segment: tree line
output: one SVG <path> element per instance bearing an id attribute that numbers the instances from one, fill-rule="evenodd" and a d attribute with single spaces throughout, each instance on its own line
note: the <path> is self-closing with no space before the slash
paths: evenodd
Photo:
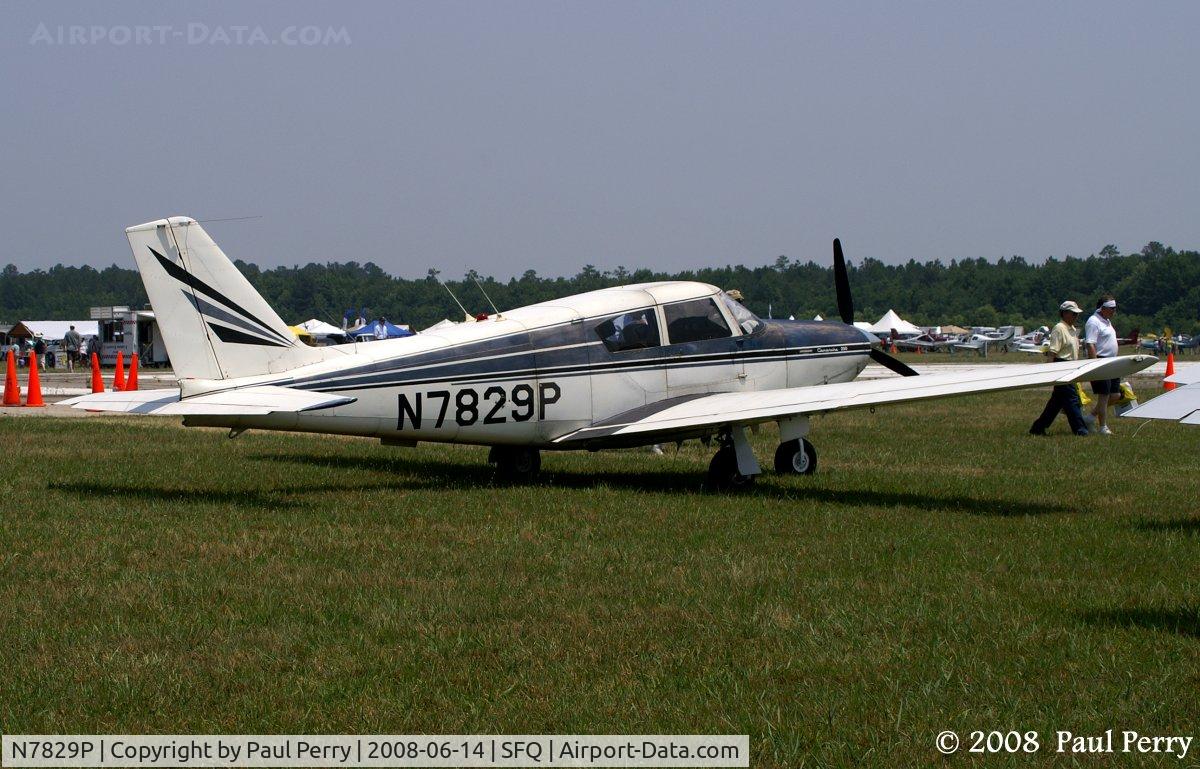
<path id="1" fill-rule="evenodd" d="M 1153 241 L 1136 253 L 1122 254 L 1111 244 L 1087 258 L 1050 258 L 1036 265 L 1017 255 L 991 262 L 982 258 L 890 265 L 869 257 L 849 267 L 858 320 L 874 321 L 890 308 L 917 325 L 954 324 L 961 326 L 1019 324 L 1031 328 L 1054 322 L 1058 303 L 1070 297 L 1089 310 L 1102 292 L 1112 292 L 1119 299 L 1118 327 L 1123 334 L 1138 326 L 1142 331 L 1200 333 L 1200 251 L 1178 251 Z M 370 319 L 380 316 L 421 329 L 445 318 L 460 320 L 462 313 L 439 283 L 443 280 L 472 313 L 490 310 L 476 280 L 502 310 L 623 283 L 663 280 L 697 280 L 743 291 L 748 306 L 762 317 L 837 317 L 832 267 L 809 261 L 799 262 L 780 255 L 772 264 L 755 267 L 729 265 L 675 273 L 620 267 L 604 272 L 589 264 L 572 277 L 541 277 L 533 270 L 504 281 L 470 272 L 460 279 L 447 279 L 432 268 L 423 279 L 393 277 L 373 263 L 339 262 L 267 269 L 239 261 L 235 264 L 289 324 L 316 317 L 339 326 L 344 311 L 365 308 Z M 84 319 L 92 306 L 115 305 L 143 306 L 147 300 L 138 272 L 113 265 L 103 269 L 61 266 L 22 272 L 10 264 L 0 271 L 0 319 L 7 323 L 32 319 Z"/>

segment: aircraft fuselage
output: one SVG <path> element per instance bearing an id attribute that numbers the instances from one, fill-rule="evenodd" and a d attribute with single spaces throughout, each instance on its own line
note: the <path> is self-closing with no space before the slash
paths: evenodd
<path id="1" fill-rule="evenodd" d="M 798 321 L 744 321 L 752 330 L 747 334 L 720 298 L 719 290 L 703 284 L 660 284 L 671 287 L 692 286 L 702 295 L 676 302 L 654 301 L 655 289 L 644 291 L 647 300 L 615 307 L 595 300 L 600 291 L 508 312 L 499 317 L 406 338 L 353 345 L 353 354 L 279 375 L 258 377 L 259 382 L 354 397 L 355 403 L 313 412 L 233 417 L 189 417 L 185 424 L 364 435 L 399 443 L 426 441 L 554 448 L 555 438 L 660 401 L 721 392 L 749 392 L 850 381 L 867 365 L 870 339 L 853 327 L 834 322 Z M 672 341 L 681 335 L 698 333 L 671 306 L 710 299 L 722 311 L 727 334 L 708 339 Z M 614 318 L 651 319 L 661 332 L 645 346 L 618 350 L 601 333 L 623 331 L 606 324 Z"/>

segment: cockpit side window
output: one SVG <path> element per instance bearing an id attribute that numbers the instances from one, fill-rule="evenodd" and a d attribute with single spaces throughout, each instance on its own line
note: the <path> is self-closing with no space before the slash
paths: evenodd
<path id="1" fill-rule="evenodd" d="M 647 308 L 626 313 L 606 320 L 596 327 L 596 333 L 610 352 L 618 352 L 628 350 L 645 349 L 661 345 L 661 337 L 656 314 L 653 308 Z"/>
<path id="2" fill-rule="evenodd" d="M 764 325 L 761 320 L 743 305 L 725 292 L 721 292 L 720 296 L 722 301 L 739 326 L 741 333 L 748 335 L 752 334 Z"/>
<path id="3" fill-rule="evenodd" d="M 712 298 L 705 298 L 664 305 L 669 340 L 671 344 L 676 344 L 731 337 L 731 332 L 720 310 Z"/>

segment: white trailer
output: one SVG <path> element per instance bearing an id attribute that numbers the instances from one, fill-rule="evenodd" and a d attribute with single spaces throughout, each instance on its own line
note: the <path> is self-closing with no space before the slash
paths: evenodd
<path id="1" fill-rule="evenodd" d="M 170 363 L 153 310 L 146 309 L 138 310 L 123 306 L 91 307 L 89 316 L 99 323 L 99 344 L 98 351 L 102 365 L 115 365 L 118 351 L 123 353 L 126 365 L 135 351 L 139 356 L 139 366 L 166 366 Z"/>

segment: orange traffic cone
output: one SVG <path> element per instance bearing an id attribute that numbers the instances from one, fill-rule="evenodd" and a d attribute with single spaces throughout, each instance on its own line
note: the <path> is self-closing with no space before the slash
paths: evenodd
<path id="1" fill-rule="evenodd" d="M 125 391 L 137 391 L 138 387 L 137 379 L 138 369 L 138 355 L 136 352 L 132 354 L 131 359 L 128 376 L 124 388 Z"/>
<path id="2" fill-rule="evenodd" d="M 114 377 L 113 382 L 113 391 L 122 391 L 125 387 L 124 364 L 123 351 L 118 351 L 116 360 Z"/>
<path id="3" fill-rule="evenodd" d="M 91 355 L 91 368 L 92 372 L 91 381 L 91 388 L 93 393 L 101 393 L 105 391 L 104 385 L 101 373 L 99 359 L 97 354 L 93 352 Z"/>
<path id="4" fill-rule="evenodd" d="M 17 378 L 14 351 L 10 348 L 7 353 L 7 370 L 5 382 L 3 404 L 5 406 L 20 406 L 20 390 Z"/>
<path id="5" fill-rule="evenodd" d="M 1165 377 L 1172 377 L 1175 373 L 1175 369 L 1173 352 L 1168 351 Z M 1164 380 L 1163 386 L 1164 390 L 1172 390 L 1176 388 L 1176 383 Z"/>
<path id="6" fill-rule="evenodd" d="M 29 373 L 25 407 L 41 407 L 45 406 L 41 393 L 37 362 L 37 356 L 31 352 L 29 360 Z"/>

